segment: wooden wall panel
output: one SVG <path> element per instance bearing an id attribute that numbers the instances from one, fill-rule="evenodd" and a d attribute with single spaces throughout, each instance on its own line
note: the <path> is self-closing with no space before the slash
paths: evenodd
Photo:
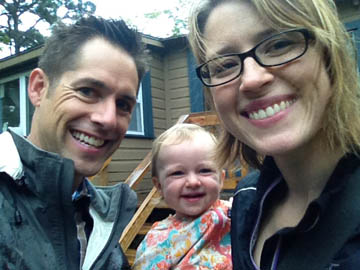
<path id="1" fill-rule="evenodd" d="M 190 113 L 190 101 L 188 75 L 187 60 L 187 55 L 185 50 L 178 49 L 163 55 L 153 53 L 150 64 L 151 80 L 152 106 L 154 133 L 155 137 L 159 135 L 164 131 L 175 123 L 181 115 Z M 152 139 L 132 138 L 125 138 L 120 147 L 114 154 L 112 162 L 108 165 L 108 184 L 113 185 L 120 181 L 124 181 L 145 156 L 151 149 L 152 143 Z M 150 173 L 147 173 L 144 180 L 135 188 L 141 203 L 142 198 L 152 189 L 153 185 L 151 179 Z"/>
<path id="2" fill-rule="evenodd" d="M 186 50 L 176 50 L 178 51 L 170 52 L 166 57 L 167 71 L 166 84 L 166 94 L 167 118 L 167 128 L 173 125 L 177 120 L 179 116 L 179 109 L 182 114 L 186 114 L 190 113 L 189 81 L 188 78 L 187 55 Z"/>

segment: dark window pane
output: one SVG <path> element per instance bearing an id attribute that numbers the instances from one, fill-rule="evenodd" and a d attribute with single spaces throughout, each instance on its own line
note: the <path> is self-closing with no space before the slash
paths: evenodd
<path id="1" fill-rule="evenodd" d="M 19 104 L 20 106 L 19 89 L 19 80 L 17 79 L 2 84 L 0 87 L 0 131 L 3 131 L 7 129 L 7 127 L 18 127 L 20 124 L 20 111 Z"/>

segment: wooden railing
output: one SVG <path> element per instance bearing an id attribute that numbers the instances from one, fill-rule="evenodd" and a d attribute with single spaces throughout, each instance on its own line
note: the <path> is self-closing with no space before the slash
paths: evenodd
<path id="1" fill-rule="evenodd" d="M 193 123 L 197 124 L 201 126 L 215 126 L 219 124 L 217 116 L 213 113 L 202 112 L 204 113 L 195 113 L 187 115 L 180 116 L 177 123 Z M 148 171 L 150 167 L 151 163 L 151 153 L 149 152 L 144 159 L 134 170 L 128 177 L 125 181 L 133 190 L 136 186 L 143 178 Z"/>
<path id="2" fill-rule="evenodd" d="M 143 226 L 145 222 L 156 206 L 160 195 L 154 186 L 151 191 L 138 209 L 130 222 L 125 229 L 120 239 L 120 243 L 125 253 L 127 251 L 131 243 L 135 237 L 139 232 Z M 185 115 L 180 117 L 177 123 L 194 123 L 203 126 L 214 127 L 218 125 L 219 121 L 217 117 L 214 113 L 195 113 L 193 114 Z M 143 178 L 150 168 L 151 162 L 151 153 L 148 153 L 144 159 L 135 169 L 129 176 L 126 180 L 125 183 L 129 184 L 130 187 L 134 188 Z"/>
<path id="3" fill-rule="evenodd" d="M 120 244 L 124 252 L 127 253 L 129 246 L 140 231 L 144 225 L 149 216 L 157 205 L 159 200 L 160 194 L 154 186 L 134 215 L 130 222 L 125 229 L 119 241 Z M 195 113 L 179 117 L 177 123 L 192 123 L 215 130 L 219 123 L 218 117 L 214 113 L 208 112 L 204 112 L 202 113 Z M 135 189 L 137 185 L 141 182 L 149 170 L 151 165 L 151 153 L 150 151 L 132 172 L 125 181 L 132 189 Z M 111 157 L 105 163 L 102 169 L 94 179 L 96 179 L 95 183 L 103 185 L 107 183 L 107 166 L 111 161 Z M 239 177 L 234 172 L 230 171 L 224 184 L 224 189 L 234 189 Z M 247 170 L 246 168 L 241 171 L 242 176 L 247 175 Z"/>

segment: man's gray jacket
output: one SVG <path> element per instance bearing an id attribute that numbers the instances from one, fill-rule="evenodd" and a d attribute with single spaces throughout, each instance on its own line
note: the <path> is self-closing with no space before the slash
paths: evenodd
<path id="1" fill-rule="evenodd" d="M 77 229 L 74 217 L 75 209 L 72 200 L 72 191 L 74 171 L 74 166 L 71 160 L 62 158 L 58 155 L 43 151 L 35 146 L 25 139 L 11 132 L 0 133 L 0 269 L 28 269 L 32 270 L 49 269 L 79 270 L 80 259 L 77 235 Z M 91 196 L 90 209 L 90 214 L 94 222 L 93 228 L 89 240 L 85 259 L 82 269 L 99 269 L 104 270 L 125 269 L 129 268 L 128 263 L 118 242 L 122 232 L 132 217 L 136 206 L 136 194 L 125 183 L 110 187 L 95 187 L 89 182 L 89 192 Z"/>

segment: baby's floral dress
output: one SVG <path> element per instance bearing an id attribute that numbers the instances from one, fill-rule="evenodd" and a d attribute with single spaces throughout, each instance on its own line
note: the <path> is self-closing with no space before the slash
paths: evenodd
<path id="1" fill-rule="evenodd" d="M 186 270 L 199 270 L 203 269 L 226 270 L 232 269 L 230 237 L 230 232 L 229 203 L 218 199 L 206 212 L 196 219 L 184 218 L 179 219 L 171 215 L 167 218 L 161 221 L 154 223 L 152 227 L 138 247 L 134 264 L 132 269 L 137 270 L 163 270 L 167 269 Z"/>

